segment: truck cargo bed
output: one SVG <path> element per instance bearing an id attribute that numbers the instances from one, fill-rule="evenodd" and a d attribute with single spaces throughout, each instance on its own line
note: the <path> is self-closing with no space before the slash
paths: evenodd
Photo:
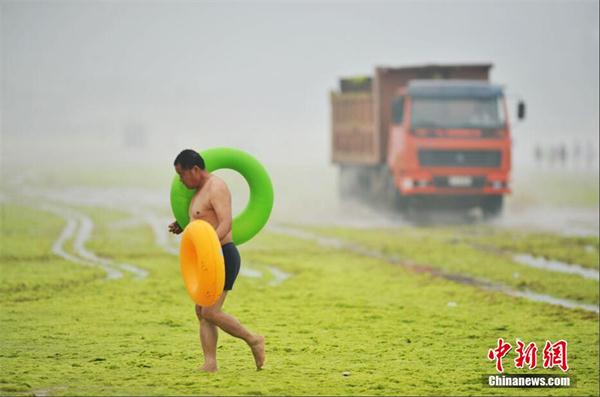
<path id="1" fill-rule="evenodd" d="M 331 146 L 332 162 L 339 164 L 373 165 L 385 163 L 387 153 L 388 135 L 391 119 L 391 105 L 393 98 L 401 87 L 405 87 L 411 79 L 455 79 L 488 80 L 491 64 L 466 65 L 431 65 L 404 67 L 399 68 L 379 67 L 375 69 L 374 77 L 364 77 L 344 78 L 340 79 L 340 90 L 331 92 L 330 98 L 331 104 Z"/>
<path id="2" fill-rule="evenodd" d="M 355 164 L 376 164 L 380 161 L 379 150 L 379 136 L 376 132 L 374 116 L 373 99 L 371 92 L 354 92 L 350 93 L 331 93 L 332 117 L 332 152 L 333 162 L 342 164 L 346 163 Z"/>

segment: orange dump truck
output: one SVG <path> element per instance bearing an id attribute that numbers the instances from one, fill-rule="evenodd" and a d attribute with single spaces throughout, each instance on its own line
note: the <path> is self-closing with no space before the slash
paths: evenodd
<path id="1" fill-rule="evenodd" d="M 489 82 L 490 63 L 469 65 L 435 65 L 395 68 L 377 67 L 373 77 L 344 78 L 340 80 L 340 90 L 331 93 L 332 161 L 340 166 L 340 192 L 344 195 L 358 193 L 375 200 L 385 200 L 400 209 L 447 205 L 466 207 L 480 206 L 486 216 L 498 215 L 502 209 L 504 195 L 510 193 L 511 147 L 511 134 L 507 108 L 502 87 Z M 525 106 L 519 102 L 518 113 L 520 119 L 524 118 Z"/>

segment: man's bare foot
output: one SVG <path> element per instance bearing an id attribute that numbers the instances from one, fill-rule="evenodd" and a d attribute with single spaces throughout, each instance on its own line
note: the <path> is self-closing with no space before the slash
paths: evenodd
<path id="1" fill-rule="evenodd" d="M 251 349 L 256 363 L 257 370 L 261 370 L 265 361 L 265 339 L 263 336 L 257 335 L 254 342 L 250 344 Z"/>
<path id="2" fill-rule="evenodd" d="M 200 371 L 209 372 L 217 372 L 218 368 L 216 364 L 217 363 L 205 363 L 203 366 L 198 368 Z"/>

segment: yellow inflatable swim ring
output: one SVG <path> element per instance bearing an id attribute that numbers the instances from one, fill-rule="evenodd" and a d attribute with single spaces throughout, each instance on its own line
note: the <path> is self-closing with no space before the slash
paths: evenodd
<path id="1" fill-rule="evenodd" d="M 188 224 L 183 232 L 180 247 L 180 268 L 188 293 L 194 302 L 203 307 L 215 304 L 223 292 L 225 277 L 224 260 L 222 250 L 218 237 L 213 227 L 208 222 L 201 220 L 194 220 Z"/>

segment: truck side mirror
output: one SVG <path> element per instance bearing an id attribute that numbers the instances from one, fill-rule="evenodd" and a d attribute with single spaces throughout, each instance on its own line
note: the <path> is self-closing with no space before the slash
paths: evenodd
<path id="1" fill-rule="evenodd" d="M 525 119 L 526 111 L 526 106 L 524 102 L 520 101 L 518 104 L 517 115 L 519 120 L 521 120 Z"/>
<path id="2" fill-rule="evenodd" d="M 392 114 L 393 112 L 393 120 L 395 124 L 399 124 L 402 123 L 403 119 L 404 98 L 402 97 L 396 97 L 393 101 Z"/>

